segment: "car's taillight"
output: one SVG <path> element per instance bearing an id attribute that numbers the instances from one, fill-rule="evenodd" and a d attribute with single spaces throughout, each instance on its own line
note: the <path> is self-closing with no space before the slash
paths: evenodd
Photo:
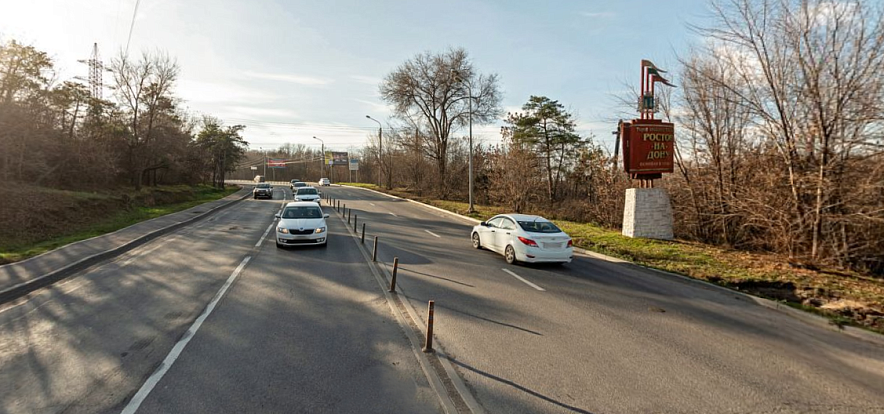
<path id="1" fill-rule="evenodd" d="M 573 241 L 570 239 L 569 238 L 567 245 L 567 247 L 572 247 L 573 245 Z"/>
<path id="2" fill-rule="evenodd" d="M 520 241 L 524 244 L 528 246 L 538 247 L 537 243 L 533 240 L 529 239 L 519 236 L 518 239 Z"/>

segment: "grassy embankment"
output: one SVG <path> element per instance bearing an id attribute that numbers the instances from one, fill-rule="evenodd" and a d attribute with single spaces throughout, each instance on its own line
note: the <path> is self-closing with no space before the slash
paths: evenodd
<path id="1" fill-rule="evenodd" d="M 114 192 L 99 193 L 68 191 L 28 186 L 22 187 L 7 186 L 0 189 L 0 199 L 4 200 L 0 213 L 0 264 L 23 260 L 70 243 L 108 233 L 147 220 L 190 208 L 200 204 L 222 198 L 237 191 L 239 187 L 229 186 L 224 191 L 208 186 L 196 186 L 165 186 L 146 188 L 139 192 L 127 189 Z"/>
<path id="2" fill-rule="evenodd" d="M 780 301 L 791 306 L 828 317 L 835 324 L 850 324 L 884 333 L 884 279 L 836 269 L 822 269 L 818 271 L 796 268 L 789 265 L 785 257 L 771 254 L 743 252 L 689 241 L 664 241 L 624 237 L 617 231 L 585 223 L 562 220 L 552 220 L 572 237 L 576 246 L 607 255 L 631 261 L 637 264 L 702 280 L 758 296 Z M 474 214 L 467 214 L 468 203 L 419 197 L 403 189 L 386 190 L 375 185 L 362 183 L 341 184 L 368 188 L 411 199 L 481 220 L 506 211 L 505 207 L 476 205 Z"/>

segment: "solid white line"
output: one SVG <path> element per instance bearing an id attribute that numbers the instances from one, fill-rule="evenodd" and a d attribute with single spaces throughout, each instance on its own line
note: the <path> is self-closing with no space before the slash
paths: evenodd
<path id="1" fill-rule="evenodd" d="M 373 206 L 375 206 L 375 204 L 370 202 L 369 204 Z"/>
<path id="2" fill-rule="evenodd" d="M 268 227 L 265 231 L 261 238 L 259 240 L 255 245 L 255 247 L 260 247 L 262 243 L 276 223 L 275 219 Z"/>
<path id="3" fill-rule="evenodd" d="M 213 298 L 201 314 L 194 322 L 188 330 L 174 346 L 170 352 L 157 369 L 146 381 L 121 412 L 123 414 L 134 414 L 152 390 L 158 383 L 176 360 L 204 322 L 214 309 L 217 304 L 252 257 L 247 255 L 230 276 L 225 283 Z"/>
<path id="4" fill-rule="evenodd" d="M 438 238 L 440 238 L 442 237 L 428 230 L 426 230 L 424 231 Z"/>
<path id="5" fill-rule="evenodd" d="M 397 216 L 398 217 L 395 213 L 391 212 L 389 212 L 390 215 Z"/>
<path id="6" fill-rule="evenodd" d="M 546 290 L 537 285 L 525 279 L 520 276 L 509 270 L 508 269 L 502 268 L 503 271 L 513 276 L 523 282 L 539 291 L 544 291 Z"/>

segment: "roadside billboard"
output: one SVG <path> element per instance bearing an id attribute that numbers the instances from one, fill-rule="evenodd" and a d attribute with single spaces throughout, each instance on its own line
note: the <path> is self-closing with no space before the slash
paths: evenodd
<path id="1" fill-rule="evenodd" d="M 327 165 L 348 165 L 348 152 L 337 152 L 327 151 L 325 154 L 325 161 Z"/>
<path id="2" fill-rule="evenodd" d="M 285 160 L 283 159 L 268 159 L 267 163 L 267 167 L 270 168 L 285 168 L 286 164 Z"/>
<path id="3" fill-rule="evenodd" d="M 352 171 L 358 171 L 359 168 L 357 167 L 359 166 L 358 159 L 354 159 L 353 158 L 349 159 L 349 170 Z"/>

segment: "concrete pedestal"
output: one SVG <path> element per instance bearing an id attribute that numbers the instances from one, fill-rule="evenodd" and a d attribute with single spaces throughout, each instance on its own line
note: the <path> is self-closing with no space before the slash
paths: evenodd
<path id="1" fill-rule="evenodd" d="M 670 200 L 666 190 L 661 188 L 631 188 L 626 190 L 626 195 L 622 230 L 622 234 L 629 237 L 668 240 L 673 240 L 673 218 Z"/>

